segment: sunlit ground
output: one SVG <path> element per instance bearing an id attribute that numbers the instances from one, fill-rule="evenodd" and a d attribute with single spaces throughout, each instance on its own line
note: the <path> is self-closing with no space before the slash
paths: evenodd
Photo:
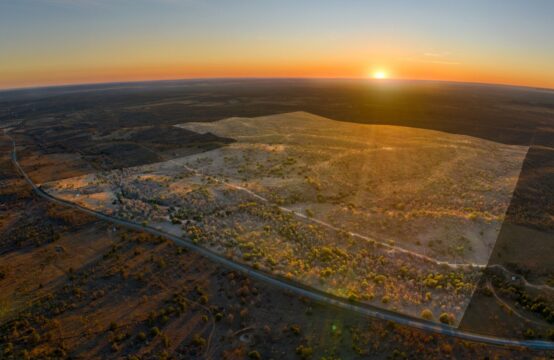
<path id="1" fill-rule="evenodd" d="M 495 242 L 528 148 L 501 144 L 472 137 L 398 126 L 366 125 L 335 121 L 302 112 L 254 118 L 232 118 L 210 123 L 187 123 L 179 126 L 200 133 L 209 132 L 238 141 L 222 148 L 170 161 L 46 184 L 45 188 L 53 194 L 94 209 L 160 228 L 180 236 L 185 236 L 236 261 L 346 297 L 368 302 L 408 314 L 438 319 L 445 312 L 452 324 L 458 324 L 480 276 L 480 265 L 486 264 Z"/>

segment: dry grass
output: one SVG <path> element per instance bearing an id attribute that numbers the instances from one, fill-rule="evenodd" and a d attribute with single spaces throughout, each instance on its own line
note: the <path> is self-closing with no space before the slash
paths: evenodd
<path id="1" fill-rule="evenodd" d="M 343 123 L 304 113 L 292 113 L 251 119 L 233 118 L 213 123 L 192 123 L 184 125 L 190 130 L 237 138 L 237 143 L 208 152 L 160 163 L 89 175 L 46 184 L 45 188 L 52 194 L 100 211 L 161 228 L 179 236 L 187 236 L 194 241 L 237 261 L 355 300 L 364 301 L 416 316 L 429 307 L 437 321 L 441 313 L 447 312 L 456 324 L 460 319 L 481 274 L 478 269 L 449 268 L 419 255 L 452 262 L 486 263 L 497 236 L 526 152 L 525 147 L 503 145 L 469 137 L 411 128 Z"/>

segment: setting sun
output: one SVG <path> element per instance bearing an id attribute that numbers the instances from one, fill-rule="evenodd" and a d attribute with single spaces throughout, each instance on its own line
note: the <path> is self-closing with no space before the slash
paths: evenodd
<path id="1" fill-rule="evenodd" d="M 383 79 L 387 78 L 387 73 L 384 71 L 381 70 L 374 72 L 372 76 L 375 79 Z"/>

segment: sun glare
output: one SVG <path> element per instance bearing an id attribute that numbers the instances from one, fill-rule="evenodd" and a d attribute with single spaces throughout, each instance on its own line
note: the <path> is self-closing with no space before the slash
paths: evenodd
<path id="1" fill-rule="evenodd" d="M 387 77 L 387 73 L 384 71 L 381 70 L 374 72 L 373 75 L 372 75 L 374 79 L 386 79 Z"/>

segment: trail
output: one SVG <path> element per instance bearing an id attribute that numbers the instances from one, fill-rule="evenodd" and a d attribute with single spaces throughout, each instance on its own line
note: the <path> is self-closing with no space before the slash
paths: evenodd
<path id="1" fill-rule="evenodd" d="M 520 280 L 527 287 L 528 287 L 540 290 L 554 291 L 554 287 L 544 284 L 538 285 L 531 283 L 524 277 L 520 275 L 514 273 L 508 270 L 507 268 L 500 264 L 493 264 L 488 266 L 488 268 L 498 268 L 502 270 L 503 272 L 509 276 L 515 276 L 517 280 Z"/>
<path id="2" fill-rule="evenodd" d="M 454 269 L 463 268 L 475 268 L 482 269 L 486 267 L 486 264 L 470 263 L 453 263 L 436 259 L 417 252 L 394 245 L 354 232 L 346 231 L 346 233 L 353 237 L 357 238 L 364 241 L 374 243 L 394 251 L 410 255 L 435 264 L 438 265 L 444 265 Z M 213 176 L 204 174 L 199 170 L 183 165 L 185 169 L 197 175 L 205 177 L 209 177 L 218 183 L 225 185 L 236 190 L 242 191 L 247 193 L 253 197 L 265 203 L 272 204 L 270 200 L 242 186 L 219 179 Z M 303 220 L 312 222 L 332 230 L 340 232 L 344 232 L 345 230 L 337 227 L 324 221 L 311 217 L 306 216 L 306 215 L 289 208 L 281 206 L 276 206 L 282 211 L 290 213 Z"/>
<path id="3" fill-rule="evenodd" d="M 545 324 L 539 322 L 532 319 L 530 319 L 521 314 L 515 309 L 508 304 L 499 297 L 495 291 L 494 288 L 490 282 L 491 281 L 487 281 L 486 287 L 490 290 L 494 297 L 496 301 L 510 311 L 515 315 L 523 320 L 527 322 L 531 322 L 542 327 L 546 326 L 545 325 Z"/>

